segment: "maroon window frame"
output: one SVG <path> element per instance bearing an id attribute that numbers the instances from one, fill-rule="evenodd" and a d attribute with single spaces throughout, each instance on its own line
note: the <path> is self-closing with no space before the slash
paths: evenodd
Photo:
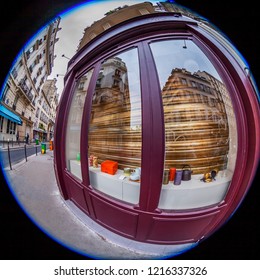
<path id="1" fill-rule="evenodd" d="M 65 199 L 71 199 L 76 205 L 93 219 L 113 231 L 130 238 L 146 242 L 172 244 L 190 242 L 195 242 L 209 235 L 223 224 L 238 207 L 246 194 L 254 177 L 257 168 L 259 157 L 259 127 L 259 108 L 254 86 L 234 57 L 212 36 L 193 21 L 175 18 L 167 14 L 149 15 L 128 21 L 110 29 L 101 36 L 99 36 L 84 48 L 70 61 L 66 78 L 66 84 L 59 107 L 55 135 L 55 169 L 60 190 Z M 155 64 L 148 43 L 153 40 L 162 40 L 167 38 L 190 39 L 194 41 L 210 59 L 222 78 L 230 94 L 236 118 L 238 137 L 238 146 L 236 166 L 230 186 L 224 201 L 215 206 L 184 211 L 164 211 L 157 209 L 161 191 L 163 171 L 165 142 L 162 99 Z M 92 96 L 101 62 L 108 57 L 132 47 L 138 47 L 140 66 L 142 101 L 142 175 L 139 205 L 133 205 L 110 198 L 92 188 L 89 183 L 87 151 L 88 127 L 90 116 Z M 83 181 L 79 182 L 67 171 L 65 161 L 65 137 L 67 118 L 76 82 L 86 71 L 94 67 L 94 71 L 89 87 L 82 119 L 81 148 L 81 161 Z M 126 219 L 127 223 L 120 224 L 112 221 L 111 215 L 118 215 L 118 219 Z M 175 227 L 176 234 L 169 230 L 169 228 Z M 191 231 L 187 236 L 186 231 Z"/>

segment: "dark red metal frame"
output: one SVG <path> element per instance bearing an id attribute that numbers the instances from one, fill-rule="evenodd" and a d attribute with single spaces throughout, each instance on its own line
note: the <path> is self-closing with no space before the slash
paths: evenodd
<path id="1" fill-rule="evenodd" d="M 73 201 L 77 206 L 95 221 L 114 232 L 124 236 L 138 241 L 163 244 L 179 244 L 193 242 L 197 242 L 211 234 L 225 222 L 239 206 L 247 192 L 254 177 L 258 165 L 260 141 L 259 105 L 254 87 L 245 72 L 227 49 L 223 46 L 210 34 L 197 25 L 197 21 L 168 13 L 142 16 L 132 19 L 111 28 L 93 40 L 74 56 L 69 63 L 65 81 L 65 88 L 59 106 L 56 122 L 55 138 L 54 163 L 57 180 L 62 196 Z M 237 165 L 225 200 L 218 205 L 201 209 L 182 211 L 163 211 L 157 208 L 160 196 L 164 162 L 164 120 L 161 94 L 155 64 L 149 46 L 149 42 L 155 40 L 162 40 L 167 38 L 189 39 L 194 41 L 210 59 L 220 74 L 230 93 L 237 121 L 238 139 Z M 140 68 L 142 99 L 142 171 L 140 197 L 139 203 L 135 205 L 128 204 L 110 197 L 92 188 L 89 182 L 88 161 L 88 130 L 93 92 L 102 60 L 114 54 L 134 47 L 138 48 Z M 94 69 L 88 91 L 83 114 L 80 145 L 82 174 L 82 182 L 75 178 L 66 168 L 65 147 L 67 117 L 77 80 L 89 69 Z"/>

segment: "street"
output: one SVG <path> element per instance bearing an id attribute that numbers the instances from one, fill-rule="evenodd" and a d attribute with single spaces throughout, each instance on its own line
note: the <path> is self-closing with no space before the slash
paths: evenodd
<path id="1" fill-rule="evenodd" d="M 21 145 L 20 147 L 10 148 L 10 156 L 11 164 L 13 165 L 21 161 L 26 159 L 26 157 L 28 157 L 34 154 L 37 155 L 41 153 L 41 145 Z M 9 167 L 10 166 L 9 162 L 8 153 L 8 149 L 2 149 L 1 151 L 0 149 L 1 164 L 3 168 Z M 46 149 L 48 149 L 49 144 L 46 143 Z"/>

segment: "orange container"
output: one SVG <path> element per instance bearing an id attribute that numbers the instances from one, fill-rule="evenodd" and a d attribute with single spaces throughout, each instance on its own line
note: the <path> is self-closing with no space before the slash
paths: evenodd
<path id="1" fill-rule="evenodd" d="M 173 181 L 175 179 L 176 169 L 177 168 L 170 168 L 170 170 L 169 181 Z"/>
<path id="2" fill-rule="evenodd" d="M 49 145 L 49 150 L 53 150 L 53 142 L 54 141 L 50 140 Z"/>
<path id="3" fill-rule="evenodd" d="M 118 162 L 115 162 L 110 160 L 106 160 L 101 163 L 101 170 L 102 172 L 107 173 L 113 175 L 117 172 L 118 168 Z"/>

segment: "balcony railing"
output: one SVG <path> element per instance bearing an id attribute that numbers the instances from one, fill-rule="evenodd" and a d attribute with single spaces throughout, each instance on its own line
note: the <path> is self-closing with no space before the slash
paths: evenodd
<path id="1" fill-rule="evenodd" d="M 19 84 L 19 86 L 28 98 L 31 102 L 33 99 L 33 94 L 31 93 L 29 88 L 26 84 L 23 78 L 19 83 L 18 86 Z"/>

